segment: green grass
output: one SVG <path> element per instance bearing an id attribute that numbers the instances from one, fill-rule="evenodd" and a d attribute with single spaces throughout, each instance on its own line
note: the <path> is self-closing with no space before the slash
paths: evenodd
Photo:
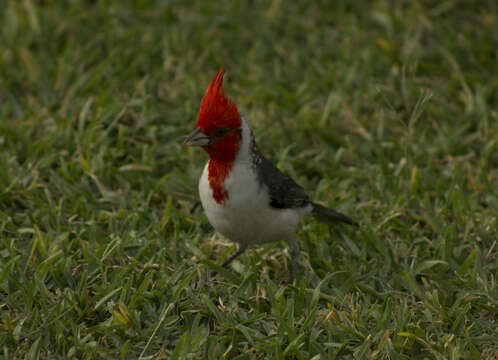
<path id="1" fill-rule="evenodd" d="M 492 359 L 498 354 L 497 227 L 498 197 L 498 7 L 494 1 L 217 1 L 27 1 L 0 0 L 0 351 L 0 358 L 149 359 Z M 200 150 L 180 147 L 177 139 L 193 129 L 200 100 L 210 78 L 223 63 L 229 69 L 224 86 L 256 133 L 261 150 L 303 186 L 313 198 L 355 218 L 361 225 L 358 229 L 332 227 L 307 219 L 300 228 L 299 276 L 294 287 L 284 285 L 288 272 L 288 247 L 274 243 L 250 251 L 209 282 L 206 276 L 234 246 L 214 233 L 200 206 L 196 184 L 207 156 Z"/>

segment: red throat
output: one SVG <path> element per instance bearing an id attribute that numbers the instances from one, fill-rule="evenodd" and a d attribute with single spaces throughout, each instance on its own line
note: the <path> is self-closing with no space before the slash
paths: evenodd
<path id="1" fill-rule="evenodd" d="M 213 193 L 213 197 L 217 203 L 222 203 L 227 200 L 229 196 L 227 191 L 223 185 L 224 181 L 232 169 L 233 163 L 227 163 L 217 162 L 210 159 L 208 166 L 208 179 Z"/>
<path id="2" fill-rule="evenodd" d="M 239 149 L 241 140 L 240 135 L 240 129 L 242 122 L 240 115 L 236 107 L 230 99 L 226 96 L 222 87 L 225 70 L 222 66 L 212 79 L 208 87 L 202 100 L 196 125 L 206 134 L 214 139 L 210 145 L 203 147 L 206 152 L 210 155 L 210 159 L 208 167 L 208 178 L 210 186 L 213 192 L 213 197 L 217 203 L 222 203 L 228 199 L 229 194 L 223 186 L 224 182 L 232 170 L 234 160 Z M 225 129 L 227 133 L 222 136 L 217 136 L 217 131 L 221 128 Z"/>
<path id="3" fill-rule="evenodd" d="M 221 203 L 228 199 L 228 193 L 223 186 L 225 180 L 231 172 L 240 144 L 240 135 L 238 131 L 234 130 L 223 139 L 215 141 L 209 146 L 204 147 L 210 156 L 210 159 L 208 167 L 208 179 L 213 192 L 213 196 L 217 203 Z"/>

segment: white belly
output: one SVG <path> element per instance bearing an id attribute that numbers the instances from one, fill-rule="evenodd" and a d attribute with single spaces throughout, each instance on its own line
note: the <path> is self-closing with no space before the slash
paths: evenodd
<path id="1" fill-rule="evenodd" d="M 236 161 L 230 174 L 224 182 L 224 187 L 228 193 L 228 198 L 221 204 L 217 203 L 212 195 L 212 190 L 209 185 L 207 163 L 204 169 L 199 184 L 200 199 L 205 212 L 210 222 L 216 230 L 230 240 L 238 243 L 242 246 L 247 246 L 284 240 L 289 241 L 294 238 L 298 223 L 303 216 L 311 211 L 311 205 L 302 208 L 282 209 L 271 208 L 267 190 L 260 185 L 256 174 L 248 164 L 240 163 Z"/>

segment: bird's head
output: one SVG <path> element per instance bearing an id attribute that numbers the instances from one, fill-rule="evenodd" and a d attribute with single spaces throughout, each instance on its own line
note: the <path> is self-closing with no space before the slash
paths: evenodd
<path id="1" fill-rule="evenodd" d="M 197 120 L 196 127 L 192 133 L 184 140 L 183 144 L 187 146 L 200 146 L 210 155 L 211 159 L 224 162 L 232 162 L 235 158 L 241 142 L 241 127 L 242 121 L 239 113 L 236 107 L 230 99 L 226 96 L 222 86 L 225 69 L 221 67 L 210 82 L 202 100 Z"/>

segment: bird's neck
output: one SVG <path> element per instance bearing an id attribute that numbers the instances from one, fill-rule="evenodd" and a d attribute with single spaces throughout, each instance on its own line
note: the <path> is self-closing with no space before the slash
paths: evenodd
<path id="1" fill-rule="evenodd" d="M 242 119 L 241 132 L 238 134 L 239 140 L 235 149 L 226 147 L 223 151 L 209 152 L 210 158 L 208 165 L 208 180 L 213 193 L 213 197 L 217 203 L 222 203 L 229 199 L 229 194 L 224 185 L 225 180 L 227 179 L 231 172 L 235 163 L 238 161 L 245 162 L 251 158 L 251 146 L 254 146 L 254 139 L 251 131 L 244 119 Z"/>
<path id="2" fill-rule="evenodd" d="M 231 139 L 211 145 L 206 150 L 210 156 L 208 167 L 208 178 L 210 186 L 213 192 L 213 197 L 217 203 L 222 203 L 228 199 L 229 195 L 223 184 L 226 179 L 232 170 L 235 161 L 240 151 L 241 139 L 241 135 L 237 132 L 233 132 Z"/>
<path id="3" fill-rule="evenodd" d="M 222 203 L 228 199 L 229 195 L 227 191 L 223 185 L 226 179 L 232 170 L 234 162 L 226 162 L 211 158 L 208 164 L 208 178 L 210 186 L 212 190 L 213 197 L 217 203 Z"/>

